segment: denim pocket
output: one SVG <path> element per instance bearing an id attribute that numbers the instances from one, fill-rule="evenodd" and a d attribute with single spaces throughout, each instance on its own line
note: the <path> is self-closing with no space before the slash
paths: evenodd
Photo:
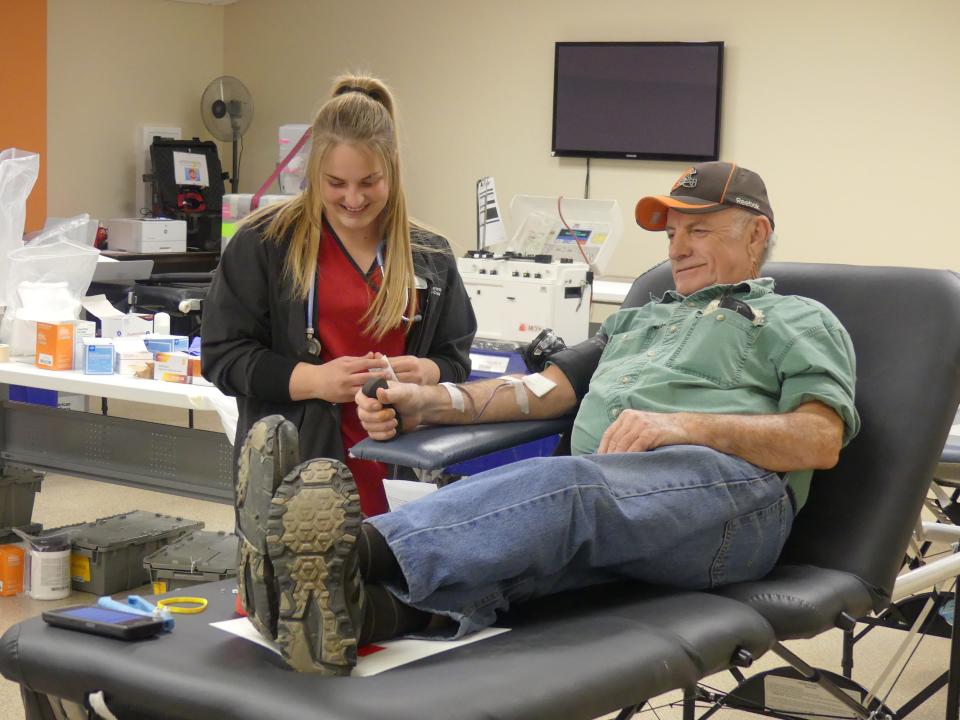
<path id="1" fill-rule="evenodd" d="M 670 367 L 708 380 L 722 386 L 729 386 L 739 382 L 749 353 L 754 345 L 761 328 L 734 311 L 721 309 L 702 316 L 692 325 L 680 345 L 666 363 Z"/>
<path id="2" fill-rule="evenodd" d="M 767 506 L 726 521 L 720 546 L 713 560 L 710 570 L 710 586 L 714 587 L 762 577 L 770 571 L 779 557 L 792 523 L 792 513 L 788 496 L 784 495 L 775 502 Z"/>

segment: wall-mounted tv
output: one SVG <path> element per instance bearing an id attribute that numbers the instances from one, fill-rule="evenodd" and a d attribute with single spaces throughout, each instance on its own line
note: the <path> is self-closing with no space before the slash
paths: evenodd
<path id="1" fill-rule="evenodd" d="M 724 42 L 556 42 L 552 150 L 555 156 L 564 156 L 698 161 L 718 159 Z"/>

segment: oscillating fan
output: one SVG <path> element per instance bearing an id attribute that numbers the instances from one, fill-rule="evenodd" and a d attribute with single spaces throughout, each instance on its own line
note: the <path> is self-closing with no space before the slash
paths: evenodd
<path id="1" fill-rule="evenodd" d="M 209 83 L 202 96 L 201 103 L 201 110 L 203 121 L 207 129 L 217 140 L 232 142 L 232 155 L 231 192 L 238 193 L 239 167 L 238 142 L 253 121 L 254 109 L 251 94 L 240 80 L 232 76 L 220 76 Z"/>

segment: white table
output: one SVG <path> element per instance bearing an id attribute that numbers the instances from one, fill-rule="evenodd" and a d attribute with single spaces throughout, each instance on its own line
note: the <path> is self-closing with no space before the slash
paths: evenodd
<path id="1" fill-rule="evenodd" d="M 232 501 L 233 450 L 224 433 L 196 429 L 8 401 L 7 385 L 18 385 L 189 410 L 214 410 L 216 401 L 224 396 L 214 387 L 186 385 L 120 376 L 92 376 L 73 371 L 50 371 L 20 362 L 0 363 L 0 458 L 47 470 L 226 502 Z"/>
<path id="2" fill-rule="evenodd" d="M 88 375 L 75 371 L 50 371 L 22 362 L 0 363 L 0 383 L 26 386 L 63 392 L 196 410 L 215 410 L 214 400 L 224 395 L 216 388 L 212 387 L 164 382 L 118 375 Z"/>

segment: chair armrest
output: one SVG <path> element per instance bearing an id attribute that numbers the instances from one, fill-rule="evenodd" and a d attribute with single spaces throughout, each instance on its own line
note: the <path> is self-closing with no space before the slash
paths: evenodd
<path id="1" fill-rule="evenodd" d="M 388 441 L 377 441 L 367 438 L 355 445 L 350 452 L 353 457 L 365 460 L 371 460 L 423 470 L 439 470 L 454 464 L 537 439 L 564 432 L 572 425 L 573 416 L 552 419 L 456 426 L 433 426 L 398 436 Z"/>

